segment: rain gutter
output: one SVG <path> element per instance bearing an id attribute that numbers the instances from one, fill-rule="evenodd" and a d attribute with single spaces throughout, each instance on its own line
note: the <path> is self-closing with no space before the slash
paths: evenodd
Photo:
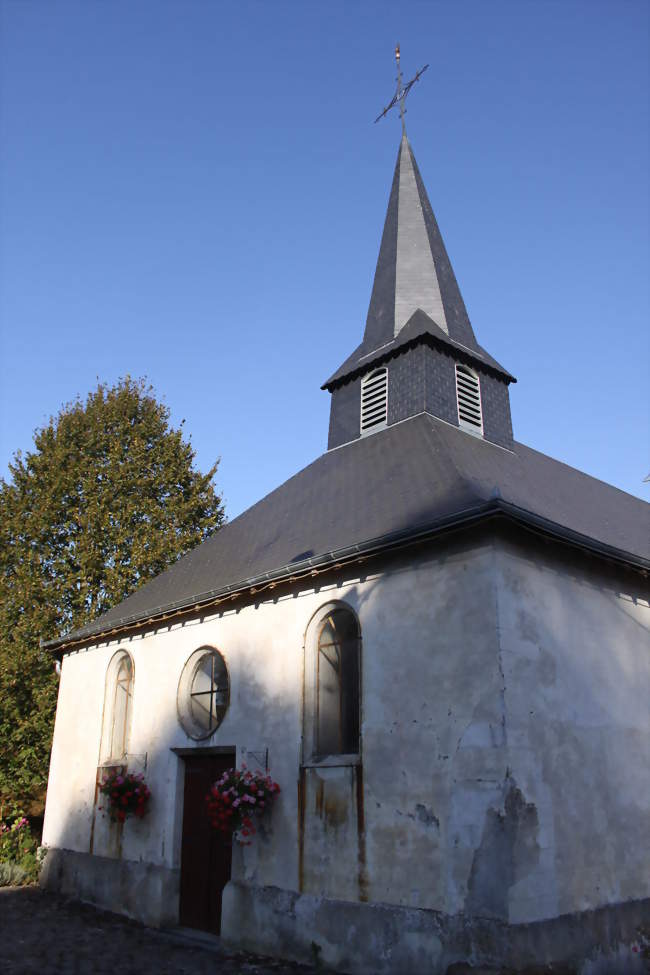
<path id="1" fill-rule="evenodd" d="M 436 520 L 424 526 L 406 529 L 300 561 L 287 564 L 282 567 L 218 589 L 203 592 L 147 610 L 138 612 L 103 624 L 101 619 L 68 635 L 41 642 L 41 648 L 59 656 L 66 650 L 115 635 L 125 630 L 162 623 L 173 617 L 200 611 L 244 595 L 253 595 L 262 590 L 272 589 L 282 583 L 290 583 L 318 576 L 323 572 L 358 563 L 383 553 L 426 541 L 440 534 L 465 528 L 488 519 L 501 518 L 515 523 L 543 536 L 580 549 L 588 553 L 646 574 L 650 571 L 650 559 L 630 553 L 574 531 L 499 498 L 493 498 L 484 503 Z"/>

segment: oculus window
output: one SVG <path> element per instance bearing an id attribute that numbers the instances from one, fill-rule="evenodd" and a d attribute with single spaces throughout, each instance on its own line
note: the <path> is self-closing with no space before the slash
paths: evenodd
<path id="1" fill-rule="evenodd" d="M 214 733 L 222 722 L 228 709 L 230 693 L 230 682 L 225 660 L 219 651 L 210 647 L 203 647 L 193 653 L 184 667 L 179 684 L 177 703 L 179 719 L 184 730 L 191 738 L 199 740 L 209 737 Z"/>
<path id="2" fill-rule="evenodd" d="M 360 752 L 360 629 L 356 615 L 345 604 L 333 604 L 320 612 L 311 624 L 306 649 L 309 658 L 306 670 L 306 718 L 305 737 L 307 750 L 315 760 L 342 755 L 356 756 Z"/>

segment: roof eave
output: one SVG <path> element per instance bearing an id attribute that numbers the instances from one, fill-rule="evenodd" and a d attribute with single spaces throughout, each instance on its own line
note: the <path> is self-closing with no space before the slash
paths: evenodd
<path id="1" fill-rule="evenodd" d="M 445 342 L 429 332 L 417 335 L 405 342 L 387 349 L 376 357 L 352 368 L 342 375 L 336 373 L 319 388 L 331 392 L 336 388 L 364 374 L 370 368 L 374 368 L 387 361 L 420 344 L 428 344 L 438 349 L 456 354 L 460 361 L 466 361 L 479 368 L 503 380 L 508 384 L 517 382 L 516 378 L 504 369 L 500 369 L 484 360 L 470 349 L 465 349 L 449 342 Z"/>
<path id="2" fill-rule="evenodd" d="M 591 538 L 499 498 L 493 498 L 488 501 L 437 520 L 429 524 L 396 532 L 284 566 L 220 589 L 197 594 L 182 600 L 122 618 L 102 627 L 100 621 L 87 632 L 76 637 L 74 633 L 41 643 L 42 648 L 60 657 L 65 650 L 95 642 L 128 630 L 165 622 L 171 618 L 207 609 L 246 594 L 252 595 L 280 584 L 317 576 L 323 572 L 355 563 L 385 552 L 421 542 L 444 533 L 460 530 L 491 518 L 502 517 L 540 534 L 607 560 L 646 574 L 650 571 L 650 560 Z"/>

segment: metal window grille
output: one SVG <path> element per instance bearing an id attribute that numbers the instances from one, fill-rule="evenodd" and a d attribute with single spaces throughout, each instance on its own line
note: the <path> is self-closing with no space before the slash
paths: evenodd
<path id="1" fill-rule="evenodd" d="M 479 379 L 477 375 L 467 367 L 456 364 L 456 384 L 458 415 L 460 426 L 481 433 L 483 432 L 482 412 Z"/>
<path id="2" fill-rule="evenodd" d="M 387 422 L 387 390 L 388 382 L 387 369 L 383 368 L 374 371 L 363 379 L 361 383 L 361 409 L 360 428 L 362 434 L 376 429 L 385 426 Z"/>

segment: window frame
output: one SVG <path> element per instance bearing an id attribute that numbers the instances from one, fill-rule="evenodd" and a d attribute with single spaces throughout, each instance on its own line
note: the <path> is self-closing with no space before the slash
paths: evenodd
<path id="1" fill-rule="evenodd" d="M 121 649 L 114 653 L 108 664 L 105 678 L 104 701 L 100 747 L 100 767 L 122 766 L 128 762 L 130 739 L 132 723 L 135 676 L 135 665 L 130 652 Z M 120 679 L 120 671 L 125 661 L 128 661 L 130 672 L 125 691 L 126 699 L 122 729 L 120 735 L 122 751 L 118 754 L 115 749 L 115 723 L 118 716 L 117 700 L 119 691 L 123 683 Z"/>
<path id="2" fill-rule="evenodd" d="M 455 362 L 455 381 L 457 414 L 459 427 L 468 432 L 481 437 L 484 435 L 484 428 L 481 384 L 478 372 L 464 363 Z M 460 393 L 459 374 L 464 377 L 468 377 L 475 382 L 476 394 L 478 402 L 478 414 L 480 421 L 479 425 L 466 419 L 461 416 L 461 404 Z M 469 405 L 466 408 L 476 412 L 476 407 Z M 467 393 L 463 390 L 463 395 L 467 398 Z"/>
<path id="3" fill-rule="evenodd" d="M 366 436 L 386 428 L 388 420 L 388 369 L 384 365 L 372 370 L 362 377 L 360 385 L 360 399 L 359 428 L 361 436 Z M 377 409 L 377 402 L 372 401 L 372 408 L 368 410 L 368 403 L 364 404 L 364 394 L 368 386 L 376 381 L 381 374 L 384 378 L 383 389 L 383 417 L 369 424 L 364 422 L 364 413 L 371 413 Z M 369 398 L 377 397 L 377 390 L 372 390 Z"/>
<path id="4" fill-rule="evenodd" d="M 182 729 L 189 738 L 195 741 L 201 741 L 211 738 L 223 724 L 229 711 L 231 698 L 231 682 L 230 673 L 225 655 L 219 648 L 211 645 L 202 645 L 192 652 L 182 668 L 177 691 L 177 716 Z M 202 662 L 208 655 L 212 660 L 210 681 L 214 686 L 215 678 L 215 660 L 220 659 L 226 683 L 226 687 L 199 692 L 193 690 L 195 680 Z M 193 698 L 209 694 L 210 698 L 209 714 L 212 719 L 214 699 L 217 693 L 225 693 L 226 700 L 224 705 L 214 706 L 214 723 L 211 719 L 209 729 L 202 728 L 194 713 Z"/>
<path id="5" fill-rule="evenodd" d="M 336 600 L 324 604 L 312 616 L 305 631 L 304 652 L 302 767 L 356 765 L 361 764 L 363 713 L 363 690 L 362 667 L 363 646 L 362 631 L 358 616 L 352 606 L 345 602 Z M 356 704 L 357 710 L 358 746 L 355 752 L 320 752 L 318 747 L 319 727 L 319 693 L 320 639 L 329 618 L 333 613 L 341 610 L 348 612 L 352 617 L 356 631 L 357 657 L 357 677 Z"/>

